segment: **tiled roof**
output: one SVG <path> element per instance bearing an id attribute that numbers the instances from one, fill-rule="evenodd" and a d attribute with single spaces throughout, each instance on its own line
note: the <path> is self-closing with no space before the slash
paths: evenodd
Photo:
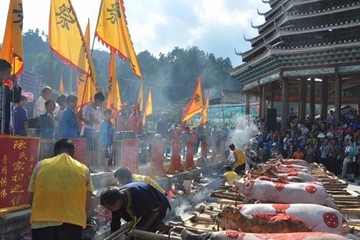
<path id="1" fill-rule="evenodd" d="M 234 68 L 231 75 L 241 82 L 252 80 L 273 72 L 277 70 L 289 67 L 314 67 L 329 64 L 333 64 L 348 65 L 360 60 L 360 0 L 329 0 L 325 1 L 315 0 L 263 0 L 263 2 L 270 4 L 271 8 L 267 13 L 261 14 L 265 16 L 267 22 L 257 27 L 260 33 L 257 37 L 247 40 L 252 43 L 252 48 L 246 51 L 241 54 L 244 63 Z"/>

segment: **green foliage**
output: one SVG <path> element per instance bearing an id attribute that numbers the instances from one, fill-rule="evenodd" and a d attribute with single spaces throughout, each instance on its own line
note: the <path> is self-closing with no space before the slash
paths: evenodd
<path id="1" fill-rule="evenodd" d="M 217 58 L 211 53 L 206 53 L 195 46 L 184 49 L 175 47 L 171 52 L 154 57 L 149 51 L 143 51 L 138 54 L 138 58 L 143 76 L 143 81 L 133 75 L 129 63 L 118 59 L 117 64 L 117 76 L 120 86 L 121 95 L 123 102 L 132 102 L 137 101 L 140 86 L 143 85 L 144 93 L 144 101 L 146 101 L 148 89 L 152 89 L 154 115 L 168 108 L 170 102 L 175 102 L 182 106 L 187 104 L 194 90 L 197 78 L 202 77 L 202 87 L 204 94 L 204 99 L 206 91 L 211 90 L 210 98 L 219 97 L 222 90 L 232 90 L 240 88 L 237 81 L 231 79 L 229 72 L 232 68 L 230 59 Z M 72 89 L 74 93 L 76 90 L 76 81 L 78 74 L 73 68 L 63 62 L 50 51 L 47 36 L 43 33 L 40 34 L 38 30 L 34 31 L 30 30 L 24 34 L 24 50 L 25 66 L 26 70 L 43 76 L 46 85 L 51 85 L 55 91 L 58 89 L 62 68 L 64 72 L 64 82 L 66 90 Z M 108 89 L 108 67 L 110 59 L 109 53 L 105 51 L 93 50 L 93 55 L 99 89 Z M 181 119 L 181 107 L 170 107 L 171 115 L 174 119 Z"/>

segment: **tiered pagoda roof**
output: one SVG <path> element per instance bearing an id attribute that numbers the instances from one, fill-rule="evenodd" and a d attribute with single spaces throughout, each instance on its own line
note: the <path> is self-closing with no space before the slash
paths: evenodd
<path id="1" fill-rule="evenodd" d="M 308 76 L 315 76 L 328 73 L 333 73 L 335 66 L 341 74 L 349 74 L 360 73 L 360 0 L 261 0 L 266 4 L 270 4 L 270 10 L 264 13 L 257 13 L 265 17 L 265 22 L 258 26 L 251 25 L 258 30 L 259 35 L 251 39 L 243 38 L 251 43 L 252 48 L 240 54 L 244 63 L 234 68 L 232 72 L 232 77 L 238 80 L 242 85 L 243 90 L 247 90 L 259 85 L 278 80 L 280 70 L 288 77 L 301 76 L 301 71 Z"/>

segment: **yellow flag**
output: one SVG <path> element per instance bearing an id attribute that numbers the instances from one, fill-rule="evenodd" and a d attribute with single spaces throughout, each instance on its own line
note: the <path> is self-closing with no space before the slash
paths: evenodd
<path id="1" fill-rule="evenodd" d="M 189 120 L 196 115 L 196 114 L 201 112 L 203 107 L 203 100 L 201 84 L 201 78 L 199 77 L 196 85 L 195 90 L 191 99 L 189 103 L 185 108 L 183 113 L 183 117 L 182 122 L 185 122 Z"/>
<path id="2" fill-rule="evenodd" d="M 200 119 L 199 120 L 198 125 L 205 124 L 208 120 L 208 116 L 209 100 L 209 92 L 208 90 L 205 101 L 205 105 L 202 110 L 202 114 Z"/>
<path id="3" fill-rule="evenodd" d="M 2 44 L 2 48 L 0 54 L 0 58 L 6 60 L 12 64 L 13 70 L 13 74 L 19 75 L 22 73 L 24 65 L 23 60 L 23 40 L 22 36 L 23 20 L 24 15 L 23 14 L 23 9 L 22 0 L 10 0 L 7 18 L 6 27 Z"/>
<path id="4" fill-rule="evenodd" d="M 142 84 L 139 90 L 138 98 L 137 102 L 139 103 L 140 107 L 140 111 L 143 111 L 143 87 Z"/>
<path id="5" fill-rule="evenodd" d="M 85 40 L 70 0 L 51 0 L 49 30 L 49 39 L 50 47 L 62 60 L 78 69 L 82 74 L 91 75 L 95 86 L 96 86 L 96 78 L 94 66 L 88 45 L 85 44 Z"/>
<path id="6" fill-rule="evenodd" d="M 99 40 L 105 45 L 112 51 L 116 52 L 123 60 L 129 61 L 132 68 L 133 73 L 140 78 L 142 78 L 142 74 L 140 68 L 133 46 L 128 29 L 126 20 L 125 11 L 123 0 L 102 0 L 101 2 L 98 21 L 95 33 Z"/>
<path id="7" fill-rule="evenodd" d="M 60 94 L 64 94 L 65 92 L 64 84 L 63 79 L 63 71 L 64 71 L 62 68 L 60 80 L 59 91 Z"/>
<path id="8" fill-rule="evenodd" d="M 153 113 L 152 102 L 152 94 L 151 90 L 149 90 L 147 100 L 145 106 L 145 110 L 143 116 L 143 125 L 147 124 L 146 123 L 146 117 L 152 114 Z"/>
<path id="9" fill-rule="evenodd" d="M 115 53 L 111 51 L 109 70 L 109 91 L 107 101 L 107 108 L 111 109 L 114 112 L 120 111 L 121 105 L 120 89 L 116 76 L 116 66 Z"/>
<path id="10" fill-rule="evenodd" d="M 78 101 L 78 105 L 83 106 L 83 105 L 92 101 L 92 98 L 96 92 L 96 87 L 93 80 L 91 75 L 89 74 L 80 74 L 78 81 L 77 91 Z M 90 24 L 89 19 L 88 21 L 84 36 L 85 42 L 89 48 L 90 44 Z"/>

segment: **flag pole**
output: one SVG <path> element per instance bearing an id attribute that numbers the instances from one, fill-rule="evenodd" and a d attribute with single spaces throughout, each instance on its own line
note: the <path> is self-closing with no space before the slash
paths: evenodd
<path id="1" fill-rule="evenodd" d="M 91 52 L 87 52 L 87 48 L 85 38 L 81 30 L 81 26 L 80 28 L 78 20 L 75 10 L 74 10 L 72 5 L 70 1 L 70 0 L 69 1 L 69 5 L 70 3 L 71 9 L 72 11 L 78 27 L 82 41 L 84 44 L 85 50 L 85 54 L 90 54 L 90 56 L 87 56 L 89 63 L 89 70 L 93 73 L 91 74 L 92 76 L 97 73 L 92 72 L 92 70 L 95 71 L 95 69 L 92 69 L 91 71 L 91 66 L 89 59 L 92 58 L 92 50 Z M 89 76 L 88 76 L 89 71 L 87 71 L 86 74 L 87 77 L 85 83 L 85 89 L 86 87 L 86 81 L 88 80 Z M 85 94 L 85 90 L 84 92 L 83 99 L 84 99 Z"/>
<path id="2" fill-rule="evenodd" d="M 50 50 L 50 86 L 52 90 L 53 88 L 53 55 L 51 49 Z"/>
<path id="3" fill-rule="evenodd" d="M 101 0 L 97 19 L 96 27 L 98 26 L 99 20 L 100 15 L 103 3 L 103 0 Z M 95 27 L 94 35 L 91 48 L 91 53 L 92 55 L 93 51 L 96 35 L 96 29 Z"/>
<path id="4" fill-rule="evenodd" d="M 15 114 L 14 107 L 15 97 L 14 95 L 15 91 L 15 87 L 13 81 L 12 83 L 13 87 L 12 100 L 11 110 L 12 118 L 13 126 L 13 130 L 12 134 L 14 137 L 15 133 Z M 15 69 L 16 61 L 14 55 L 13 57 L 13 74 L 15 74 L 15 71 L 16 67 Z"/>

